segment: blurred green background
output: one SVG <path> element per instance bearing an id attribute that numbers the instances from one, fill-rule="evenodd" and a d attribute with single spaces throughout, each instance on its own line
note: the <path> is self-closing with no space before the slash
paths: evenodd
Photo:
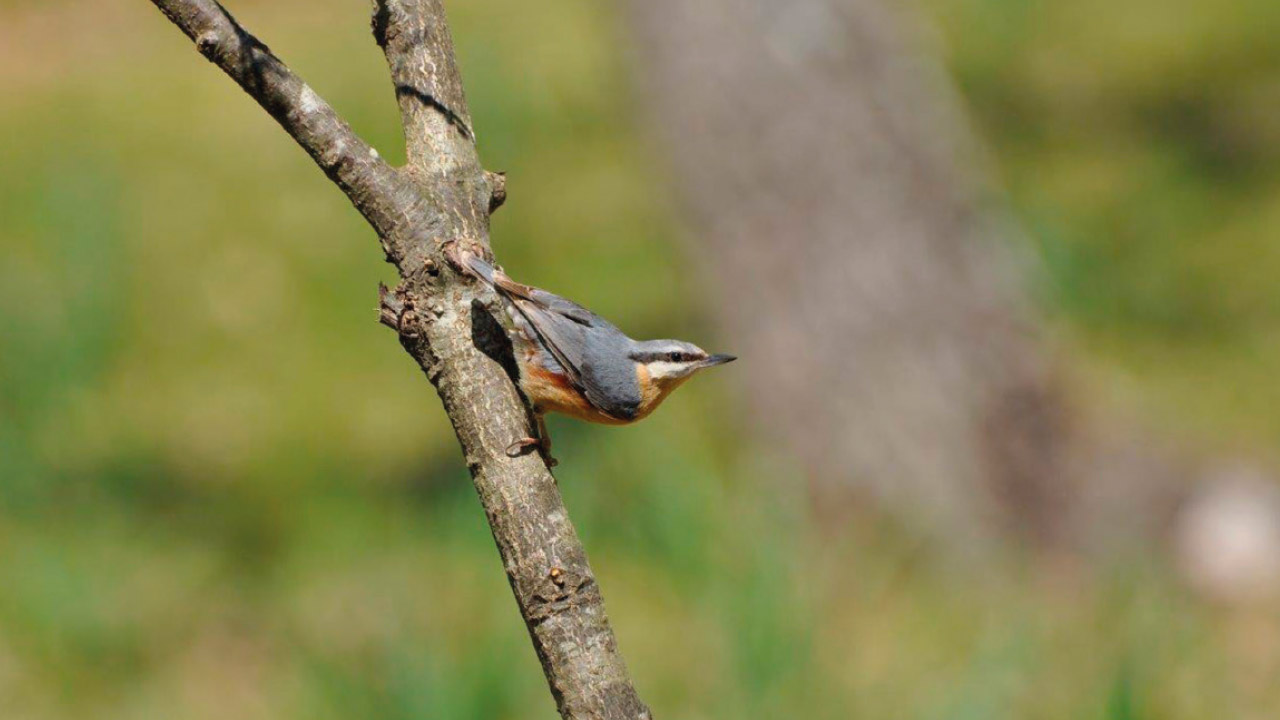
<path id="1" fill-rule="evenodd" d="M 430 386 L 375 317 L 376 283 L 393 279 L 367 227 L 343 197 L 261 111 L 209 63 L 146 1 L 0 0 L 0 719 L 554 718 L 555 714 L 446 419 Z M 872 514 L 845 528 L 814 525 L 804 482 L 789 479 L 786 461 L 737 447 L 731 381 L 722 375 L 693 382 L 649 421 L 624 431 L 554 420 L 560 484 L 592 558 L 640 694 L 665 718 L 1262 718 L 1280 715 L 1280 621 L 1275 604 L 1221 606 L 1188 593 L 1166 561 L 1141 555 L 1091 565 L 1033 558 L 1012 546 L 994 562 L 959 563 Z M 1280 4 L 1273 2 L 927 0 L 949 62 L 1021 220 L 1040 245 L 1050 283 L 1042 304 L 1081 369 L 1126 394 L 1145 421 L 1203 453 L 1230 452 L 1273 460 L 1280 437 L 1280 243 Z M 638 336 L 714 337 L 712 318 L 687 317 L 673 206 L 636 115 L 617 7 L 589 0 L 476 0 L 448 4 L 484 163 L 510 173 L 511 202 L 494 218 L 495 251 L 521 279 L 577 298 Z M 397 113 L 364 2 L 240 1 L 231 9 L 395 163 L 404 160 Z"/>

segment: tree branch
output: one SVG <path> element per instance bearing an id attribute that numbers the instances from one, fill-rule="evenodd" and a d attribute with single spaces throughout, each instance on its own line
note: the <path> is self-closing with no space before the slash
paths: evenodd
<path id="1" fill-rule="evenodd" d="M 403 280 L 394 291 L 383 289 L 380 320 L 398 331 L 402 346 L 413 356 L 436 387 L 455 430 L 518 603 L 562 718 L 577 720 L 641 720 L 651 716 L 633 688 L 604 611 L 603 600 L 553 478 L 537 453 L 510 459 L 504 451 L 514 440 L 531 434 L 529 412 L 511 379 L 511 345 L 492 314 L 497 302 L 492 293 L 452 271 L 441 248 L 455 241 L 488 256 L 489 216 L 506 198 L 502 175 L 485 172 L 480 164 L 443 7 L 439 0 L 375 0 L 374 34 L 386 54 L 404 122 L 409 164 L 405 172 L 389 167 L 327 104 L 213 0 L 152 0 L 199 48 L 275 118 L 343 191 L 377 232 Z"/>
<path id="2" fill-rule="evenodd" d="M 373 29 L 376 42 L 384 50 L 402 115 L 410 167 L 425 174 L 446 174 L 455 170 L 466 171 L 479 164 L 474 151 L 474 134 L 461 80 L 454 58 L 454 50 L 444 11 L 439 0 L 375 0 Z"/>
<path id="3" fill-rule="evenodd" d="M 256 38 L 243 29 L 221 5 L 211 0 L 153 0 L 154 4 L 194 42 L 201 53 L 230 76 L 283 127 L 345 193 L 379 234 L 402 248 L 424 239 L 413 236 L 416 230 L 429 224 L 419 205 L 417 188 L 389 165 L 337 115 L 335 111 Z M 393 259 L 399 255 L 389 247 L 387 252 Z"/>

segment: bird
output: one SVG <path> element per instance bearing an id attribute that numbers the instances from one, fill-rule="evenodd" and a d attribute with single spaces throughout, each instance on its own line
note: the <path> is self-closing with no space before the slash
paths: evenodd
<path id="1" fill-rule="evenodd" d="M 622 426 L 646 418 L 679 386 L 702 370 L 736 360 L 736 356 L 710 353 L 689 342 L 669 339 L 635 340 L 595 313 L 574 302 L 553 293 L 513 281 L 505 272 L 471 251 L 454 247 L 446 255 L 457 268 L 495 290 L 512 325 L 508 333 L 519 373 L 518 384 L 533 410 L 537 436 L 520 438 L 507 447 L 506 453 L 513 458 L 536 446 L 550 466 L 554 466 L 544 416 L 554 411 L 585 421 Z"/>

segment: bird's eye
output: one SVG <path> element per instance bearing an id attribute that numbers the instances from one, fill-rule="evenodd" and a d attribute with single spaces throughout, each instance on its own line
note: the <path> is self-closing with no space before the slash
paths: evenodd
<path id="1" fill-rule="evenodd" d="M 671 362 L 679 362 L 683 360 L 683 354 L 679 352 L 670 352 L 668 355 L 668 360 Z"/>

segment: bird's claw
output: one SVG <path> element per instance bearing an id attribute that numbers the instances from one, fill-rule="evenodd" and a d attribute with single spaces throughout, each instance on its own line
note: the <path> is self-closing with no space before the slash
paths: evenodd
<path id="1" fill-rule="evenodd" d="M 506 455 L 511 458 L 519 457 L 525 454 L 529 448 L 539 446 L 540 442 L 535 438 L 529 437 L 525 437 L 510 444 L 506 449 Z"/>
<path id="2" fill-rule="evenodd" d="M 537 448 L 541 453 L 548 467 L 555 467 L 559 464 L 557 459 L 550 456 L 547 451 L 543 442 L 537 438 L 529 437 L 524 437 L 510 444 L 505 451 L 506 455 L 511 458 L 515 458 L 525 455 L 530 448 Z"/>

